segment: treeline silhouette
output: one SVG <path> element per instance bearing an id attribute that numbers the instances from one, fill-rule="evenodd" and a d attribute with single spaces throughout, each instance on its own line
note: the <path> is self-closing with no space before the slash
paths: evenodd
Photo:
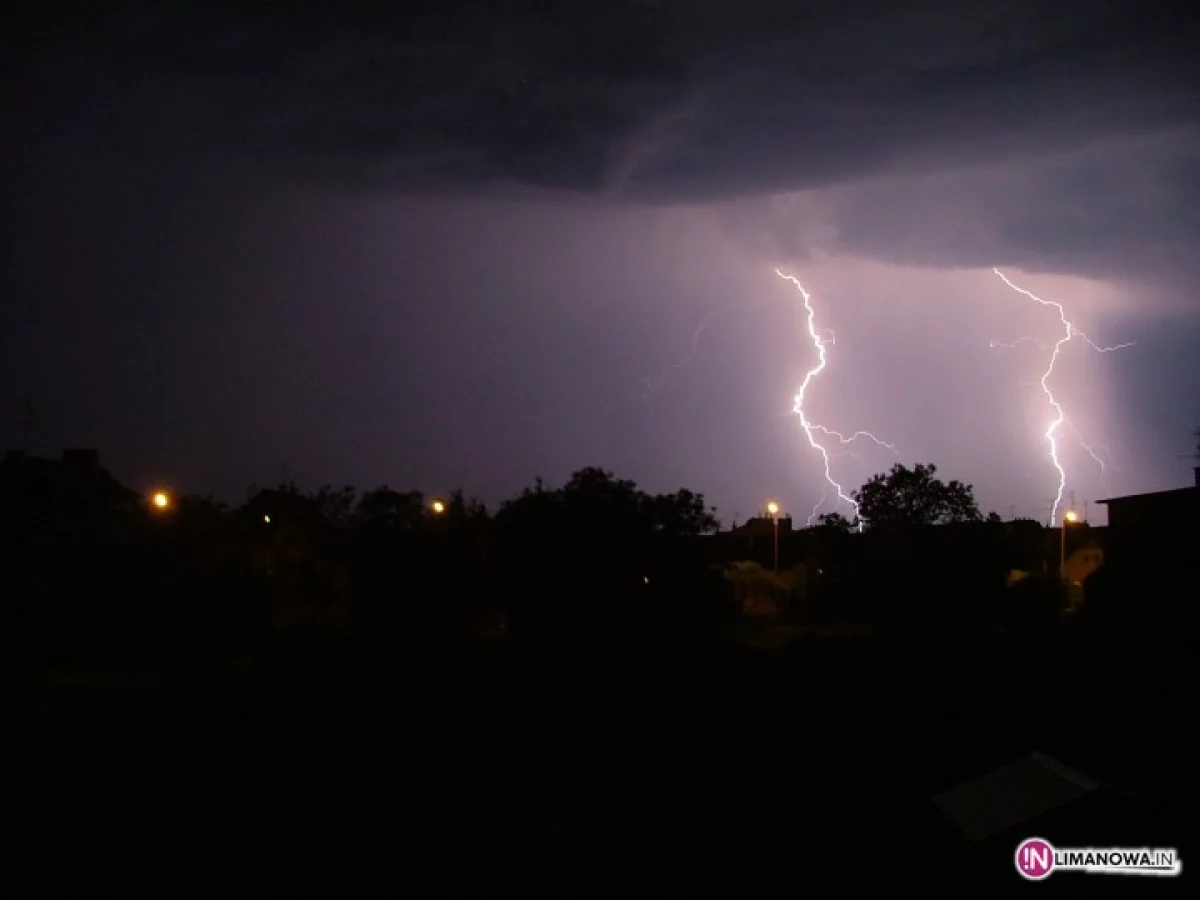
<path id="1" fill-rule="evenodd" d="M 582 468 L 555 489 L 539 481 L 493 511 L 456 491 L 440 498 L 383 486 L 360 494 L 351 487 L 302 491 L 293 484 L 253 491 L 238 509 L 199 495 L 172 498 L 168 505 L 117 503 L 80 492 L 7 494 L 4 510 L 4 547 L 9 619 L 17 655 L 58 665 L 145 666 L 243 660 L 272 634 L 343 634 L 408 645 L 519 636 L 712 637 L 790 625 L 794 634 L 826 632 L 986 636 L 1059 633 L 1068 603 L 1052 535 L 1033 521 L 1006 522 L 979 514 L 970 485 L 940 482 L 933 465 L 899 466 L 873 478 L 855 495 L 868 528 L 829 513 L 813 528 L 784 532 L 775 545 L 769 527 L 717 533 L 718 521 L 701 494 L 688 490 L 653 495 L 601 468 Z M 1087 527 L 1078 525 L 1071 538 L 1079 542 Z M 1028 576 L 1012 586 L 1011 572 Z"/>
<path id="2" fill-rule="evenodd" d="M 703 598 L 681 599 L 696 586 L 686 540 L 715 530 L 717 522 L 701 496 L 686 490 L 652 496 L 600 469 L 582 469 L 556 490 L 538 483 L 492 513 L 457 491 L 439 499 L 384 486 L 358 495 L 352 487 L 301 492 L 293 483 L 255 492 L 243 506 L 232 509 L 207 497 L 185 495 L 159 510 L 151 504 L 109 506 L 87 493 L 9 497 L 4 509 L 5 566 L 11 622 L 28 649 L 81 664 L 182 662 L 192 653 L 238 652 L 272 629 L 347 631 L 405 641 L 435 641 L 501 631 L 566 627 L 616 628 L 643 613 L 696 610 Z"/>

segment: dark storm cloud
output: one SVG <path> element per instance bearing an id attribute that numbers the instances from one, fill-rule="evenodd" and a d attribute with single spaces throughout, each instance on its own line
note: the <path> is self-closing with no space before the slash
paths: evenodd
<path id="1" fill-rule="evenodd" d="M 41 131 L 100 138 L 121 150 L 229 154 L 236 158 L 294 165 L 342 179 L 384 177 L 403 185 L 433 189 L 504 182 L 588 190 L 601 186 L 615 142 L 676 101 L 681 89 L 680 72 L 656 41 L 655 11 L 617 5 L 598 16 L 572 11 L 568 21 L 529 4 L 396 4 L 397 13 L 379 16 L 331 4 L 320 10 L 297 4 L 251 3 L 228 7 L 229 14 L 194 5 L 193 11 L 166 14 L 161 7 L 93 15 L 85 27 L 29 17 L 9 37 L 27 43 L 15 88 L 24 94 L 26 115 Z"/>
<path id="2" fill-rule="evenodd" d="M 583 5 L 519 3 L 395 4 L 396 13 L 376 15 L 335 4 L 248 3 L 167 14 L 166 7 L 106 7 L 77 18 L 45 3 L 35 13 L 9 16 L 8 92 L 31 125 L 49 134 L 99 133 L 120 149 L 229 154 L 233 160 L 262 159 L 344 179 L 382 178 L 406 188 L 479 190 L 514 185 L 593 192 L 607 188 L 631 198 L 695 201 L 824 185 L 874 172 L 992 159 L 1190 121 L 1197 114 L 1195 34 L 1181 3 L 1090 2 L 1077 9 L 1029 0 L 1002 2 L 676 3 L 647 1 Z"/>
<path id="3" fill-rule="evenodd" d="M 1176 285 L 1200 274 L 1194 248 L 1200 236 L 1200 213 L 1193 198 L 1200 194 L 1200 129 L 1186 128 L 1141 137 L 1104 139 L 1077 149 L 1026 161 L 1023 165 L 991 164 L 909 176 L 883 176 L 837 187 L 727 204 L 724 217 L 734 235 L 756 242 L 764 255 L 794 259 L 834 255 L 858 256 L 908 266 L 957 267 L 1019 266 L 1029 271 L 1070 272 L 1103 278 L 1132 278 L 1157 285 L 1159 305 L 1191 298 L 1170 294 Z"/>

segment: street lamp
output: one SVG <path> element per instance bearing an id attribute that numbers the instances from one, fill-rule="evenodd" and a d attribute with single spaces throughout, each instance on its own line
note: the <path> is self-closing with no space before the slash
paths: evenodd
<path id="1" fill-rule="evenodd" d="M 439 515 L 443 514 L 447 508 L 445 504 L 442 500 L 439 499 L 432 501 L 431 508 L 434 514 Z"/>
<path id="2" fill-rule="evenodd" d="M 151 496 L 151 501 L 155 509 L 162 511 L 166 510 L 171 504 L 171 497 L 164 491 L 157 491 Z"/>
<path id="3" fill-rule="evenodd" d="M 766 508 L 773 522 L 774 552 L 773 568 L 777 573 L 778 569 L 778 515 L 780 508 L 778 504 L 774 501 L 769 501 Z"/>
<path id="4" fill-rule="evenodd" d="M 1060 575 L 1065 581 L 1066 577 L 1065 565 L 1066 557 L 1066 537 L 1068 525 L 1078 521 L 1078 515 L 1073 511 L 1068 511 L 1064 513 L 1060 529 Z"/>

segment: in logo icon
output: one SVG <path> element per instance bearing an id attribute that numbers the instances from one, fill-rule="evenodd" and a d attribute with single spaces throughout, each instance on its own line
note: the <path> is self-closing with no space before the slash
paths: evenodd
<path id="1" fill-rule="evenodd" d="M 1047 841 L 1040 838 L 1028 838 L 1019 845 L 1016 852 L 1015 862 L 1018 873 L 1026 879 L 1038 881 L 1043 880 L 1051 874 L 1054 868 L 1054 847 Z"/>

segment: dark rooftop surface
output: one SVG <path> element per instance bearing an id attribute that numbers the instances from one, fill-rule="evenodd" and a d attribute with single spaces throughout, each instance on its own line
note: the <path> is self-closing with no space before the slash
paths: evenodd
<path id="1" fill-rule="evenodd" d="M 1194 486 L 1180 488 L 1162 491 L 1150 492 L 1138 494 L 1107 498 L 1096 501 L 1101 504 L 1146 498 L 1168 496 L 1181 496 L 1200 493 L 1200 487 Z"/>

